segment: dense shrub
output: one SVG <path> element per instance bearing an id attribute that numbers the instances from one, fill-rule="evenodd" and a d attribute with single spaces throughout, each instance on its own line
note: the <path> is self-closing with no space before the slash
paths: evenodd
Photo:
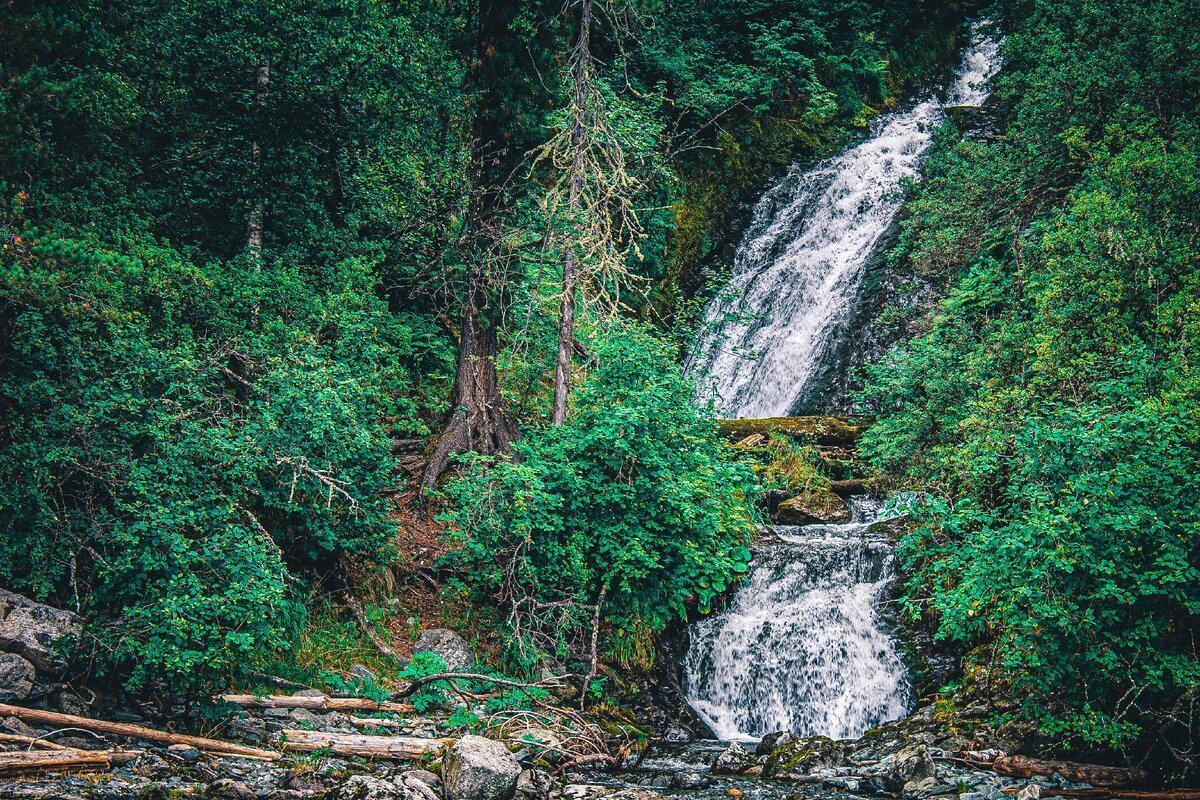
<path id="1" fill-rule="evenodd" d="M 14 228 L 0 263 L 0 460 L 6 488 L 0 502 L 0 580 L 17 588 L 83 607 L 101 662 L 140 683 L 154 677 L 181 689 L 227 675 L 266 650 L 281 645 L 293 571 L 351 553 L 378 556 L 390 530 L 379 490 L 390 481 L 390 441 L 383 420 L 411 421 L 411 409 L 395 400 L 408 381 L 401 363 L 412 346 L 412 328 L 374 299 L 365 264 L 343 264 L 341 294 L 322 296 L 282 266 L 265 275 L 241 261 L 195 265 L 170 249 L 130 240 L 112 246 L 26 227 Z"/>
<path id="2" fill-rule="evenodd" d="M 468 473 L 450 485 L 453 561 L 470 588 L 498 599 L 509 612 L 508 622 L 519 645 L 564 654 L 576 635 L 591 627 L 592 613 L 599 600 L 612 654 L 625 659 L 644 659 L 645 632 L 662 630 L 670 620 L 683 618 L 691 606 L 704 611 L 746 569 L 754 524 L 752 475 L 733 461 L 707 413 L 691 404 L 695 387 L 676 367 L 671 346 L 636 328 L 614 334 L 595 349 L 596 367 L 572 400 L 575 411 L 565 426 L 537 428 L 515 447 L 511 458 L 476 459 Z"/>

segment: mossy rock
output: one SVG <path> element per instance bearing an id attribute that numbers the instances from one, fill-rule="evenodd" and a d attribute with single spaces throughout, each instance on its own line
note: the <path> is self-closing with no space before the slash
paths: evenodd
<path id="1" fill-rule="evenodd" d="M 815 771 L 832 768 L 844 765 L 847 759 L 847 749 L 844 744 L 825 737 L 809 737 L 785 742 L 768 755 L 763 771 L 763 776 L 780 778 L 792 776 L 801 777 Z"/>
<path id="2" fill-rule="evenodd" d="M 803 525 L 815 523 L 848 523 L 853 515 L 845 502 L 837 495 L 830 492 L 808 492 L 779 503 L 775 513 L 775 521 L 782 525 Z"/>
<path id="3" fill-rule="evenodd" d="M 722 434 L 731 441 L 740 442 L 758 433 L 766 437 L 773 433 L 785 435 L 797 440 L 832 447 L 853 447 L 864 432 L 870 427 L 872 420 L 868 417 L 842 417 L 807 416 L 803 417 L 783 417 L 760 419 L 723 420 L 718 422 Z"/>

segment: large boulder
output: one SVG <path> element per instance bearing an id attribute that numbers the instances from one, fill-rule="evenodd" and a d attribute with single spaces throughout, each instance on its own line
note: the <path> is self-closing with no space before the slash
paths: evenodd
<path id="1" fill-rule="evenodd" d="M 444 800 L 510 800 L 514 795 L 518 778 L 522 770 L 516 759 L 502 743 L 479 736 L 467 735 L 450 747 L 444 756 L 443 770 Z"/>
<path id="2" fill-rule="evenodd" d="M 423 631 L 414 644 L 412 652 L 431 652 L 440 657 L 446 663 L 448 672 L 468 672 L 475 667 L 476 659 L 467 642 L 459 635 L 448 629 L 440 628 Z"/>
<path id="3" fill-rule="evenodd" d="M 892 757 L 890 768 L 884 769 L 885 779 L 889 789 L 894 792 L 901 791 L 912 794 L 922 782 L 937 776 L 937 768 L 925 745 L 917 744 L 903 748 Z"/>
<path id="4" fill-rule="evenodd" d="M 831 740 L 825 737 L 807 737 L 785 740 L 768 754 L 763 773 L 766 777 L 785 778 L 793 778 L 802 777 L 818 771 L 835 768 L 846 764 L 847 748 L 844 743 Z"/>
<path id="5" fill-rule="evenodd" d="M 62 645 L 79 634 L 82 626 L 79 617 L 74 613 L 35 602 L 15 593 L 0 589 L 0 650 L 19 655 L 39 669 L 48 672 L 60 671 L 66 667 L 60 651 Z"/>
<path id="6" fill-rule="evenodd" d="M 32 691 L 35 678 L 35 668 L 29 661 L 17 655 L 8 653 L 0 653 L 0 702 L 9 703 L 22 701 L 28 698 Z"/>

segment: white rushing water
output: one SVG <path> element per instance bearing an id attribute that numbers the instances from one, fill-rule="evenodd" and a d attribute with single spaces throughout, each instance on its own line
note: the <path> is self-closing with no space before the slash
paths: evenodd
<path id="1" fill-rule="evenodd" d="M 999 67 L 999 47 L 986 24 L 977 24 L 944 103 L 931 96 L 875 121 L 868 140 L 803 172 L 795 168 L 759 201 L 735 258 L 730 286 L 706 308 L 707 332 L 693 353 L 689 369 L 717 391 L 719 408 L 729 417 L 759 418 L 803 411 L 811 381 L 855 314 L 868 261 L 902 206 L 902 181 L 915 178 L 946 105 L 979 105 L 987 98 L 987 84 Z M 879 605 L 893 575 L 893 553 L 886 538 L 869 530 L 879 507 L 862 498 L 854 503 L 855 519 L 850 524 L 776 528 L 780 540 L 755 556 L 750 574 L 725 611 L 694 626 L 686 666 L 688 701 L 721 739 L 753 739 L 775 731 L 853 739 L 878 724 L 905 715 L 909 701 L 908 679 L 895 642 L 878 615 Z"/>
<path id="2" fill-rule="evenodd" d="M 864 498 L 854 502 L 856 520 L 849 524 L 776 528 L 780 541 L 756 556 L 750 575 L 725 612 L 694 625 L 686 666 L 688 701 L 721 739 L 753 739 L 777 731 L 842 738 L 856 738 L 880 722 L 904 716 L 909 701 L 906 671 L 894 639 L 881 627 L 877 609 L 893 573 L 893 553 L 884 535 L 870 533 L 870 524 L 877 519 L 878 505 Z"/>
<path id="3" fill-rule="evenodd" d="M 901 209 L 903 181 L 916 178 L 933 133 L 945 117 L 943 103 L 930 95 L 904 110 L 874 119 L 868 140 L 803 172 L 795 167 L 762 197 L 753 210 L 748 229 L 736 253 L 729 284 L 706 308 L 704 332 L 688 364 L 704 389 L 715 389 L 717 406 L 727 418 L 757 418 L 788 415 L 805 409 L 815 376 L 856 312 L 869 258 Z M 949 105 L 979 105 L 987 98 L 987 83 L 999 67 L 999 45 L 978 22 L 946 100 Z"/>

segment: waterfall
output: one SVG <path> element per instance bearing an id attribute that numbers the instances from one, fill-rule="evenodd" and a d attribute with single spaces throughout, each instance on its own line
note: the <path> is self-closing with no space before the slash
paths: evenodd
<path id="1" fill-rule="evenodd" d="M 706 309 L 705 332 L 693 353 L 688 368 L 716 392 L 718 407 L 728 416 L 758 418 L 794 413 L 806 407 L 814 378 L 856 312 L 868 261 L 902 206 L 904 181 L 916 178 L 934 130 L 945 119 L 945 105 L 980 105 L 987 97 L 987 84 L 999 67 L 999 45 L 986 22 L 976 24 L 944 104 L 932 95 L 874 121 L 869 139 L 804 171 L 794 168 L 756 204 L 746 235 L 736 253 L 729 285 Z M 885 721 L 905 715 L 909 701 L 907 675 L 896 644 L 879 618 L 878 607 L 893 575 L 893 554 L 887 538 L 870 530 L 878 505 L 859 497 L 851 524 L 776 528 L 777 541 L 756 554 L 748 577 L 724 612 L 695 625 L 685 666 L 688 701 L 722 739 L 751 739 L 776 731 L 850 739 Z"/>
<path id="2" fill-rule="evenodd" d="M 945 118 L 943 103 L 931 95 L 903 110 L 874 119 L 867 140 L 804 171 L 795 166 L 757 202 L 735 257 L 728 286 L 706 307 L 703 333 L 688 363 L 703 389 L 715 392 L 717 408 L 728 418 L 757 418 L 786 415 L 804 410 L 815 387 L 814 379 L 856 312 L 868 261 L 901 209 L 905 181 L 919 178 L 918 170 L 935 131 Z M 986 23 L 976 23 L 948 97 L 953 105 L 978 105 L 987 98 L 987 82 L 999 66 L 999 43 L 987 34 Z"/>
<path id="3" fill-rule="evenodd" d="M 751 739 L 779 730 L 838 738 L 856 738 L 879 722 L 904 716 L 909 701 L 905 668 L 894 641 L 878 623 L 877 606 L 893 573 L 893 553 L 885 537 L 870 532 L 878 507 L 864 498 L 855 503 L 856 520 L 849 524 L 775 528 L 780 540 L 755 558 L 749 577 L 724 613 L 694 625 L 686 666 L 689 702 L 721 739 Z"/>

